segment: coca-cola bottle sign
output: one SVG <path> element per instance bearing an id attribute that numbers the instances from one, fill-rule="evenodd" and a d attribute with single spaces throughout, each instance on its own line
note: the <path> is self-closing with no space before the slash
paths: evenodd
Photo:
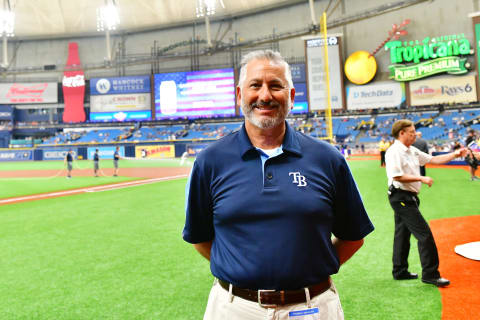
<path id="1" fill-rule="evenodd" d="M 64 105 L 63 122 L 85 122 L 86 118 L 84 107 L 85 81 L 84 73 L 81 67 L 78 51 L 78 44 L 72 41 L 69 45 L 69 52 L 67 62 L 64 73 L 63 81 L 62 81 L 64 97 Z"/>
<path id="2" fill-rule="evenodd" d="M 84 75 L 77 75 L 73 77 L 70 77 L 64 76 L 62 83 L 63 83 L 63 86 L 70 87 L 76 87 L 85 86 L 85 82 Z"/>

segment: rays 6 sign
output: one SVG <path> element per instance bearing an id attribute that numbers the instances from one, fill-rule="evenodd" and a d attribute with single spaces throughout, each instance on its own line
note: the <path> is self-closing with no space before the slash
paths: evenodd
<path id="1" fill-rule="evenodd" d="M 431 105 L 449 103 L 465 103 L 477 101 L 477 95 L 474 75 L 466 75 L 468 76 L 456 77 L 452 76 L 436 77 L 431 79 L 415 81 L 410 82 L 410 100 L 412 106 L 416 106 Z"/>

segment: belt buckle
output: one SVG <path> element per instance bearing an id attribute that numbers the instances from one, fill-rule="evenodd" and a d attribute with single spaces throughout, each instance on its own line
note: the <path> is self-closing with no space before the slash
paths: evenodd
<path id="1" fill-rule="evenodd" d="M 274 308 L 278 305 L 274 304 L 263 304 L 261 301 L 261 293 L 264 292 L 274 292 L 277 290 L 269 289 L 261 289 L 257 291 L 258 293 L 258 303 L 260 307 L 265 308 Z"/>

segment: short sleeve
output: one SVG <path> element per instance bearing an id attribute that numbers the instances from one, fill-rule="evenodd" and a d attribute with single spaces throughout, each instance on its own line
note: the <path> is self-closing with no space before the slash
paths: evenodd
<path id="1" fill-rule="evenodd" d="M 410 147 L 415 149 L 414 150 L 414 151 L 417 156 L 419 161 L 419 165 L 422 166 L 423 166 L 431 161 L 432 157 L 430 154 L 426 153 L 425 153 L 414 147 Z"/>
<path id="2" fill-rule="evenodd" d="M 370 220 L 366 211 L 358 189 L 350 170 L 345 160 L 343 160 L 337 172 L 335 199 L 334 202 L 334 211 L 333 234 L 338 238 L 344 240 L 354 241 L 362 239 L 368 234 L 374 230 L 374 226 Z"/>
<path id="3" fill-rule="evenodd" d="M 386 170 L 387 176 L 389 180 L 393 179 L 394 177 L 398 177 L 404 175 L 404 172 L 402 168 L 402 160 L 400 152 L 396 152 L 398 151 L 393 149 L 388 149 L 386 153 L 385 159 L 386 165 Z M 390 147 L 393 148 L 395 147 Z"/>
<path id="4" fill-rule="evenodd" d="M 186 213 L 186 219 L 183 231 L 183 239 L 190 243 L 199 243 L 212 240 L 214 236 L 213 219 L 213 212 L 211 199 L 210 186 L 205 170 L 196 160 L 186 185 L 186 197 L 185 201 Z"/>

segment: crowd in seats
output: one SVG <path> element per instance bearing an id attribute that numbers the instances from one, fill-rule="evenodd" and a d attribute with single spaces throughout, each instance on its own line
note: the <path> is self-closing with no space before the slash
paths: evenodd
<path id="1" fill-rule="evenodd" d="M 480 131 L 480 109 L 470 109 L 466 110 L 456 109 L 442 111 L 412 112 L 402 113 L 337 116 L 332 119 L 332 130 L 336 141 L 351 148 L 359 148 L 364 145 L 375 145 L 383 138 L 391 140 L 390 132 L 392 124 L 399 119 L 408 119 L 414 122 L 417 130 L 422 132 L 423 138 L 433 144 L 437 144 L 439 149 L 449 148 L 457 141 L 462 141 L 469 127 Z M 240 128 L 243 122 L 240 120 L 236 122 L 220 123 L 193 122 L 186 124 L 162 125 L 139 125 L 121 128 L 97 128 L 89 130 L 84 129 L 73 132 L 60 132 L 54 137 L 47 139 L 43 144 L 102 143 L 129 142 L 144 142 L 186 140 L 216 140 Z M 326 137 L 326 124 L 324 116 L 310 116 L 305 115 L 303 117 L 289 118 L 290 125 L 296 130 L 317 138 Z"/>
<path id="2" fill-rule="evenodd" d="M 156 126 L 148 127 L 133 126 L 121 129 L 117 128 L 107 128 L 88 130 L 83 129 L 78 131 L 60 132 L 54 137 L 45 140 L 44 144 L 52 145 L 64 144 L 103 143 L 128 142 L 163 141 L 181 140 L 182 139 L 193 140 L 197 139 L 214 140 L 218 139 L 240 128 L 241 123 L 237 122 L 233 123 L 209 124 L 201 124 L 193 123 L 185 125 Z"/>

